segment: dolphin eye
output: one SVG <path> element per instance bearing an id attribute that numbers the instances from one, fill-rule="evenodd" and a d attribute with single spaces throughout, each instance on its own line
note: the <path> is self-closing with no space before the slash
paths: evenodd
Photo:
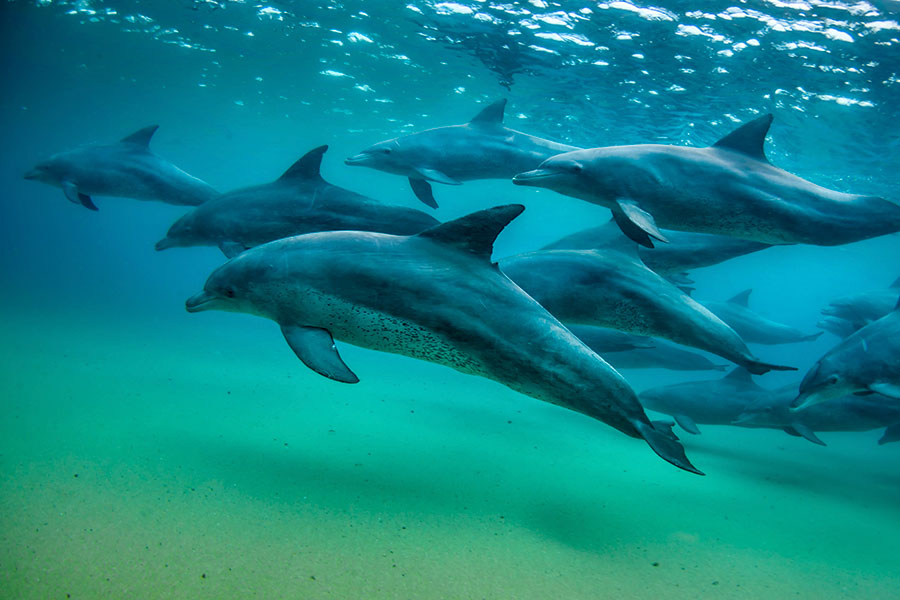
<path id="1" fill-rule="evenodd" d="M 224 290 L 225 295 L 229 298 L 233 298 L 235 295 L 235 293 L 234 289 L 229 287 Z"/>
<path id="2" fill-rule="evenodd" d="M 582 165 L 578 163 L 576 163 L 572 165 L 572 170 L 577 173 L 580 173 L 583 169 Z"/>
<path id="3" fill-rule="evenodd" d="M 837 375 L 832 375 L 827 378 L 825 383 L 829 385 L 833 385 L 837 383 L 839 379 Z"/>
<path id="4" fill-rule="evenodd" d="M 384 154 L 389 154 L 391 153 L 391 149 L 387 148 L 385 148 L 380 151 Z"/>

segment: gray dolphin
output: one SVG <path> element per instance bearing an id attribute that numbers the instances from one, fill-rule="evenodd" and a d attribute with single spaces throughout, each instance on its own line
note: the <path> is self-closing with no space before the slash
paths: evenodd
<path id="1" fill-rule="evenodd" d="M 249 248 L 274 240 L 306 233 L 335 230 L 377 231 L 401 235 L 417 233 L 438 224 L 437 220 L 424 212 L 411 208 L 385 205 L 364 196 L 331 184 L 323 179 L 320 173 L 321 160 L 328 146 L 321 146 L 309 152 L 297 161 L 277 181 L 229 192 L 205 203 L 178 219 L 170 228 L 166 237 L 156 244 L 157 250 L 180 246 L 218 245 L 229 258 Z"/>
<path id="2" fill-rule="evenodd" d="M 791 410 L 791 403 L 798 391 L 795 384 L 776 389 L 752 403 L 735 419 L 734 424 L 746 427 L 761 427 L 785 430 L 792 435 L 798 435 L 821 446 L 826 444 L 814 433 L 819 432 L 836 432 L 865 431 L 886 427 L 885 433 L 878 444 L 883 444 L 898 441 L 897 435 L 900 431 L 900 403 L 893 403 L 876 394 L 866 396 L 848 395 L 798 411 Z"/>
<path id="3" fill-rule="evenodd" d="M 699 268 L 715 265 L 730 259 L 771 247 L 767 244 L 725 236 L 700 233 L 666 230 L 662 232 L 670 243 L 657 246 L 651 249 L 642 246 L 637 250 L 641 259 L 651 270 L 661 275 L 673 275 Z M 574 233 L 547 245 L 542 249 L 588 249 L 603 248 L 619 244 L 623 234 L 612 219 L 606 224 Z"/>
<path id="4" fill-rule="evenodd" d="M 25 179 L 39 181 L 62 188 L 66 198 L 91 210 L 98 210 L 92 199 L 91 195 L 124 197 L 142 200 L 155 200 L 171 204 L 197 206 L 219 195 L 217 191 L 204 182 L 190 175 L 150 151 L 148 143 L 159 126 L 153 125 L 136 132 L 113 144 L 87 146 L 56 154 L 37 165 L 25 175 Z"/>
<path id="5" fill-rule="evenodd" d="M 832 331 L 837 335 L 844 337 L 866 325 L 890 313 L 900 297 L 900 277 L 886 289 L 879 289 L 856 293 L 840 297 L 830 302 L 821 312 L 824 317 L 821 328 Z"/>
<path id="6" fill-rule="evenodd" d="M 791 407 L 799 410 L 849 394 L 862 394 L 877 393 L 890 398 L 895 402 L 900 401 L 900 301 L 892 312 L 853 333 L 819 359 L 807 373 L 800 385 L 800 392 Z"/>
<path id="7" fill-rule="evenodd" d="M 524 254 L 501 260 L 500 267 L 507 275 L 563 323 L 608 327 L 635 334 L 662 337 L 675 342 L 709 351 L 748 368 L 752 373 L 761 374 L 771 370 L 796 370 L 792 368 L 767 364 L 754 357 L 738 334 L 708 310 L 645 266 L 635 254 L 630 255 L 614 250 L 550 250 Z"/>
<path id="8" fill-rule="evenodd" d="M 656 347 L 658 342 L 646 336 L 641 336 L 603 327 L 576 325 L 568 325 L 568 329 L 591 349 L 606 360 L 607 354 L 639 349 L 651 349 Z"/>
<path id="9" fill-rule="evenodd" d="M 749 299 L 752 289 L 748 289 L 739 293 L 725 302 L 705 301 L 701 303 L 738 333 L 745 342 L 773 345 L 778 344 L 812 341 L 822 335 L 822 331 L 812 334 L 808 334 L 799 329 L 767 319 L 750 310 L 748 304 Z"/>
<path id="10" fill-rule="evenodd" d="M 368 167 L 408 177 L 415 195 L 424 203 L 433 208 L 438 208 L 429 182 L 458 185 L 467 180 L 488 179 L 508 179 L 521 171 L 535 168 L 550 156 L 578 149 L 573 146 L 561 144 L 509 129 L 503 125 L 504 110 L 507 102 L 504 98 L 489 105 L 468 123 L 425 130 L 378 143 L 345 161 L 347 165 Z"/>
<path id="11" fill-rule="evenodd" d="M 323 232 L 292 237 L 255 247 L 230 260 L 211 274 L 202 291 L 186 301 L 188 312 L 214 309 L 255 314 L 278 322 L 290 347 L 307 366 L 327 377 L 352 384 L 358 380 L 338 355 L 333 339 L 372 349 L 396 353 L 448 366 L 460 371 L 493 379 L 519 392 L 596 418 L 631 436 L 643 438 L 664 459 L 687 471 L 699 473 L 688 461 L 680 444 L 668 428 L 651 424 L 626 380 L 567 330 L 563 325 L 500 272 L 491 259 L 493 242 L 502 229 L 525 208 L 517 204 L 480 211 L 409 237 L 369 232 Z"/>
<path id="12" fill-rule="evenodd" d="M 604 357 L 616 370 L 629 369 L 660 368 L 664 369 L 686 371 L 704 371 L 708 370 L 723 371 L 730 369 L 728 365 L 714 363 L 702 354 L 688 350 L 682 346 L 663 339 L 651 338 L 655 346 L 651 348 L 641 348 L 606 354 Z"/>
<path id="13" fill-rule="evenodd" d="M 900 207 L 880 197 L 848 194 L 826 189 L 773 166 L 764 155 L 763 144 L 773 117 L 768 114 L 743 125 L 707 149 L 656 144 L 597 148 L 569 152 L 549 158 L 536 169 L 515 175 L 513 182 L 519 185 L 543 187 L 610 208 L 616 222 L 631 239 L 647 247 L 654 246 L 651 238 L 668 241 L 659 228 L 725 235 L 771 244 L 804 243 L 822 245 L 838 245 L 882 235 L 900 230 Z"/>
<path id="14" fill-rule="evenodd" d="M 753 382 L 751 374 L 743 368 L 738 367 L 722 378 L 717 380 L 687 382 L 651 388 L 640 393 L 639 397 L 642 404 L 647 409 L 671 415 L 681 427 L 690 433 L 700 434 L 697 424 L 713 424 L 726 425 L 731 424 L 751 405 L 763 398 L 768 398 L 770 392 Z"/>

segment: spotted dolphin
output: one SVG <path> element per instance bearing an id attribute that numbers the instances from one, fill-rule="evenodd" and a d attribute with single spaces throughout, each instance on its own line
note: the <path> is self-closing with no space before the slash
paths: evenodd
<path id="1" fill-rule="evenodd" d="M 458 185 L 465 181 L 483 179 L 508 179 L 521 171 L 535 168 L 550 156 L 578 149 L 506 128 L 502 122 L 507 101 L 502 99 L 487 106 L 468 123 L 425 130 L 378 143 L 345 161 L 347 165 L 368 167 L 408 177 L 416 197 L 431 208 L 438 208 L 429 182 Z"/>
<path id="2" fill-rule="evenodd" d="M 93 195 L 123 197 L 144 200 L 154 200 L 177 205 L 197 206 L 217 196 L 218 192 L 204 182 L 190 175 L 150 151 L 149 142 L 159 126 L 154 125 L 144 128 L 112 144 L 87 146 L 59 153 L 38 164 L 25 175 L 25 179 L 38 181 L 60 187 L 68 200 L 92 210 L 98 210 L 92 199 Z"/>
<path id="3" fill-rule="evenodd" d="M 711 301 L 705 301 L 701 303 L 738 333 L 746 342 L 770 345 L 813 341 L 822 335 L 822 331 L 809 334 L 797 328 L 768 319 L 756 313 L 749 308 L 749 299 L 752 289 L 748 289 L 739 293 L 725 302 Z"/>
<path id="4" fill-rule="evenodd" d="M 276 181 L 228 192 L 201 205 L 180 218 L 171 226 L 166 236 L 155 245 L 157 250 L 181 246 L 211 245 L 219 247 L 229 258 L 249 248 L 274 240 L 306 233 L 334 230 L 378 231 L 400 235 L 409 235 L 437 225 L 438 221 L 427 213 L 411 208 L 387 205 L 324 181 L 320 173 L 321 161 L 328 146 L 321 146 L 312 150 L 298 160 Z"/>
<path id="5" fill-rule="evenodd" d="M 865 394 L 876 393 L 888 397 L 894 402 L 900 402 L 900 300 L 891 313 L 863 327 L 849 336 L 819 359 L 806 374 L 800 385 L 799 394 L 793 402 L 792 407 L 799 410 L 849 394 Z"/>
<path id="6" fill-rule="evenodd" d="M 756 375 L 772 370 L 796 370 L 792 368 L 765 363 L 753 355 L 739 335 L 720 319 L 669 282 L 647 268 L 634 253 L 629 255 L 617 250 L 550 250 L 522 254 L 504 259 L 499 263 L 502 271 L 563 323 L 607 327 L 635 334 L 658 337 L 711 352 L 745 367 Z"/>
<path id="7" fill-rule="evenodd" d="M 766 159 L 763 145 L 773 117 L 767 114 L 745 124 L 707 148 L 652 144 L 605 147 L 573 151 L 549 158 L 536 169 L 517 174 L 512 181 L 519 185 L 543 187 L 611 209 L 615 221 L 627 236 L 646 247 L 653 247 L 653 240 L 668 241 L 661 228 L 724 235 L 770 244 L 792 244 L 839 245 L 900 231 L 900 206 L 877 196 L 855 195 L 826 189 L 776 167 Z"/>
<path id="8" fill-rule="evenodd" d="M 292 350 L 310 369 L 340 382 L 354 383 L 359 380 L 341 359 L 333 340 L 430 361 L 467 373 L 493 379 L 517 391 L 593 417 L 633 437 L 642 438 L 664 459 L 683 469 L 698 473 L 688 460 L 681 445 L 665 425 L 652 425 L 626 380 L 573 335 L 562 324 L 498 270 L 491 257 L 495 237 L 525 208 L 516 204 L 480 211 L 409 237 L 370 232 L 324 232 L 291 237 L 252 248 L 219 267 L 209 277 L 202 291 L 186 301 L 189 313 L 212 309 L 254 314 L 277 321 Z"/>

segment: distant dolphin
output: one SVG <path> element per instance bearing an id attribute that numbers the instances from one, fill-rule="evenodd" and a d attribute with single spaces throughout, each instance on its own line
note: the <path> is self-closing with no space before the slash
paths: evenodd
<path id="1" fill-rule="evenodd" d="M 829 330 L 840 336 L 844 337 L 866 325 L 890 313 L 900 297 L 900 277 L 887 288 L 855 293 L 835 299 L 822 309 L 821 313 L 825 316 L 821 328 Z"/>
<path id="2" fill-rule="evenodd" d="M 501 230 L 525 208 L 519 205 L 510 205 L 477 212 L 409 237 L 367 232 L 327 232 L 303 235 L 271 242 L 244 252 L 212 272 L 202 291 L 185 302 L 189 313 L 212 309 L 250 313 L 276 320 L 294 353 L 310 368 L 337 381 L 354 383 L 358 380 L 339 356 L 332 337 L 358 346 L 406 355 L 498 381 L 517 391 L 599 419 L 631 436 L 644 438 L 661 457 L 683 469 L 697 473 L 672 432 L 660 424 L 658 429 L 649 421 L 627 381 L 500 272 L 490 259 L 494 240 Z"/>
<path id="3" fill-rule="evenodd" d="M 690 433 L 700 434 L 697 424 L 710 424 L 729 425 L 752 404 L 770 395 L 769 391 L 759 386 L 753 381 L 750 373 L 739 366 L 721 379 L 713 380 L 687 382 L 651 388 L 640 393 L 639 398 L 643 406 L 647 409 L 671 415 L 681 427 Z"/>
<path id="4" fill-rule="evenodd" d="M 159 126 L 153 125 L 136 132 L 113 144 L 88 146 L 56 154 L 39 164 L 24 176 L 26 179 L 39 181 L 62 188 L 66 198 L 91 210 L 98 210 L 92 199 L 91 195 L 124 197 L 142 200 L 155 200 L 171 204 L 197 206 L 219 195 L 206 183 L 188 174 L 150 151 L 148 143 Z"/>
<path id="5" fill-rule="evenodd" d="M 749 309 L 748 302 L 752 289 L 746 289 L 725 302 L 705 301 L 701 303 L 738 333 L 746 342 L 772 345 L 790 343 L 812 341 L 822 335 L 822 331 L 812 334 L 808 334 L 799 329 L 764 318 Z"/>
<path id="6" fill-rule="evenodd" d="M 849 394 L 859 394 L 878 393 L 891 399 L 895 402 L 900 401 L 900 301 L 892 312 L 855 332 L 829 351 L 813 365 L 800 384 L 800 393 L 791 406 L 799 410 Z"/>
<path id="7" fill-rule="evenodd" d="M 606 354 L 615 354 L 630 350 L 645 349 L 652 349 L 656 347 L 658 341 L 646 336 L 641 336 L 603 327 L 576 325 L 571 325 L 567 328 L 577 337 L 595 352 L 609 362 L 606 358 Z"/>
<path id="8" fill-rule="evenodd" d="M 606 354 L 603 358 L 618 370 L 625 369 L 657 368 L 684 371 L 724 371 L 729 369 L 728 365 L 714 363 L 702 354 L 688 350 L 684 346 L 661 339 L 651 338 L 655 346 L 651 348 L 642 348 Z"/>
<path id="9" fill-rule="evenodd" d="M 661 275 L 667 276 L 717 264 L 733 258 L 768 248 L 768 244 L 725 236 L 700 233 L 667 230 L 663 232 L 670 243 L 661 245 L 651 249 L 640 247 L 638 251 L 641 260 L 652 270 Z M 574 233 L 547 245 L 542 249 L 588 249 L 603 248 L 619 244 L 618 238 L 622 238 L 622 232 L 613 220 L 603 225 Z"/>
<path id="10" fill-rule="evenodd" d="M 899 441 L 895 436 L 900 432 L 900 403 L 893 403 L 876 394 L 869 396 L 848 395 L 798 411 L 791 410 L 791 403 L 797 392 L 797 385 L 793 384 L 773 391 L 750 404 L 734 421 L 735 425 L 747 427 L 763 427 L 784 430 L 792 435 L 798 435 L 816 444 L 825 445 L 815 432 L 836 432 L 865 431 L 886 427 L 885 433 L 878 444 Z"/>
<path id="11" fill-rule="evenodd" d="M 607 327 L 631 333 L 665 338 L 675 342 L 709 351 L 745 367 L 756 375 L 772 370 L 796 370 L 792 367 L 784 367 L 765 363 L 754 357 L 738 334 L 708 310 L 645 266 L 634 251 L 631 255 L 615 250 L 550 250 L 524 254 L 501 260 L 500 265 L 502 271 L 563 323 Z"/>
<path id="12" fill-rule="evenodd" d="M 550 156 L 578 149 L 575 147 L 557 143 L 506 128 L 503 124 L 504 111 L 507 101 L 503 99 L 488 105 L 467 124 L 435 128 L 399 137 L 376 144 L 345 161 L 348 166 L 365 166 L 391 173 L 407 176 L 417 198 L 430 207 L 438 208 L 429 182 L 458 185 L 467 180 L 488 179 L 507 179 L 524 170 L 533 169 Z"/>
<path id="13" fill-rule="evenodd" d="M 643 246 L 654 247 L 651 238 L 668 241 L 659 228 L 724 235 L 771 244 L 794 244 L 838 245 L 900 231 L 900 206 L 878 197 L 847 194 L 823 188 L 773 166 L 764 155 L 763 144 L 773 117 L 768 114 L 743 125 L 707 149 L 656 144 L 595 148 L 570 152 L 549 158 L 536 169 L 515 175 L 513 182 L 519 185 L 543 187 L 610 208 L 616 222 L 626 235 Z"/>
<path id="14" fill-rule="evenodd" d="M 405 207 L 384 205 L 364 196 L 331 184 L 324 180 L 320 173 L 321 160 L 328 146 L 320 146 L 307 153 L 274 182 L 232 191 L 207 202 L 178 219 L 171 227 L 166 237 L 156 244 L 157 251 L 178 246 L 218 245 L 229 258 L 251 247 L 289 236 L 320 231 L 343 230 L 376 231 L 401 235 L 409 235 L 437 225 L 438 221 L 422 211 Z"/>

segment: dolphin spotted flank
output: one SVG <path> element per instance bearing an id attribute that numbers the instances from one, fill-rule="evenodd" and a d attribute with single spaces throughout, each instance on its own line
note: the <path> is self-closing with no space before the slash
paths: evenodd
<path id="1" fill-rule="evenodd" d="M 438 221 L 427 213 L 411 208 L 387 205 L 324 181 L 320 173 L 321 161 L 328 146 L 321 146 L 312 150 L 295 162 L 280 178 L 273 182 L 228 192 L 201 205 L 180 218 L 171 226 L 166 236 L 155 245 L 157 250 L 180 246 L 217 245 L 228 258 L 249 248 L 274 240 L 311 232 L 338 230 L 377 231 L 401 235 L 409 235 L 437 225 Z"/>
<path id="2" fill-rule="evenodd" d="M 458 185 L 467 180 L 488 179 L 508 179 L 521 171 L 535 168 L 550 156 L 578 149 L 573 146 L 561 144 L 509 129 L 502 122 L 507 101 L 502 99 L 487 106 L 468 123 L 425 130 L 378 143 L 345 161 L 348 166 L 365 166 L 390 173 L 407 176 L 417 198 L 432 208 L 438 208 L 429 182 Z"/>
<path id="3" fill-rule="evenodd" d="M 627 236 L 646 247 L 653 247 L 653 240 L 668 241 L 661 228 L 725 235 L 770 244 L 792 244 L 839 245 L 900 231 L 900 206 L 879 197 L 842 193 L 821 187 L 772 165 L 765 156 L 763 145 L 773 117 L 767 114 L 745 124 L 707 148 L 652 144 L 605 147 L 572 151 L 549 158 L 536 169 L 515 175 L 513 182 L 519 185 L 543 187 L 611 209 L 615 221 Z"/>
<path id="4" fill-rule="evenodd" d="M 122 197 L 144 200 L 154 200 L 177 205 L 197 206 L 217 196 L 218 192 L 204 182 L 190 175 L 150 151 L 149 143 L 158 126 L 152 125 L 136 132 L 113 144 L 88 146 L 56 154 L 37 165 L 25 175 L 25 179 L 39 181 L 61 188 L 68 200 L 92 210 L 98 210 L 92 199 L 92 195 Z"/>
<path id="5" fill-rule="evenodd" d="M 278 322 L 289 345 L 306 365 L 324 376 L 352 384 L 359 380 L 339 356 L 334 339 L 362 347 L 414 357 L 498 381 L 511 389 L 598 419 L 632 437 L 643 438 L 657 454 L 678 467 L 698 474 L 669 428 L 651 423 L 626 380 L 566 329 L 554 317 L 500 272 L 491 259 L 494 239 L 525 207 L 511 204 L 477 212 L 411 236 L 345 231 L 308 234 L 267 243 L 242 253 L 212 272 L 202 291 L 185 302 L 189 313 L 212 309 L 255 314 Z"/>

